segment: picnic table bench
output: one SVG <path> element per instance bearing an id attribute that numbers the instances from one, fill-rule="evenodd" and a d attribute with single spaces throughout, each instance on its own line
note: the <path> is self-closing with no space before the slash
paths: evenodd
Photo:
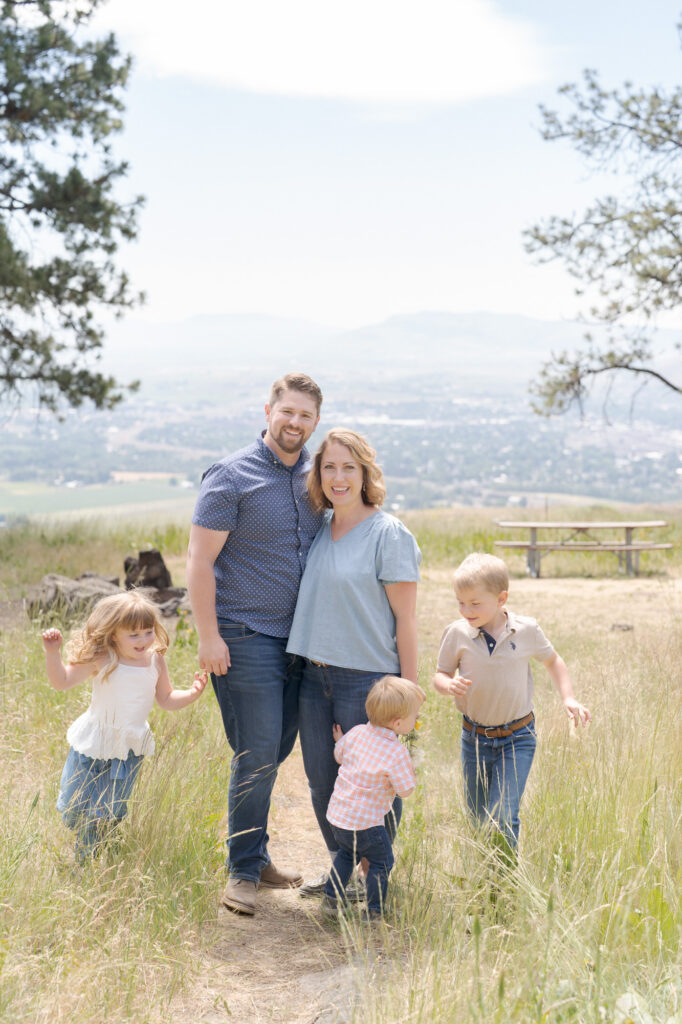
<path id="1" fill-rule="evenodd" d="M 502 540 L 493 542 L 499 547 L 526 550 L 528 572 L 532 577 L 539 578 L 542 557 L 551 551 L 585 551 L 596 552 L 607 551 L 617 554 L 621 570 L 625 559 L 625 568 L 628 575 L 639 574 L 639 555 L 644 551 L 671 549 L 673 544 L 650 541 L 634 541 L 633 534 L 635 529 L 656 529 L 669 525 L 664 521 L 638 521 L 553 522 L 549 521 L 497 521 L 496 525 L 506 529 L 523 529 L 529 531 L 529 540 Z M 609 531 L 624 530 L 624 537 L 622 541 L 594 536 L 593 531 Z M 538 540 L 538 530 L 561 531 L 568 535 L 557 539 Z"/>

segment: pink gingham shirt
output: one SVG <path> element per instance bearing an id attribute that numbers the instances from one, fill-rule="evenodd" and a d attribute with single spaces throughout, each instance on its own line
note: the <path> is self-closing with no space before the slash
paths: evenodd
<path id="1" fill-rule="evenodd" d="M 414 790 L 416 783 L 414 771 L 408 751 L 391 729 L 369 724 L 355 726 L 335 744 L 334 755 L 340 766 L 333 793 L 328 806 L 327 818 L 332 825 L 349 830 L 361 830 L 382 824 L 395 796 L 407 797 Z"/>

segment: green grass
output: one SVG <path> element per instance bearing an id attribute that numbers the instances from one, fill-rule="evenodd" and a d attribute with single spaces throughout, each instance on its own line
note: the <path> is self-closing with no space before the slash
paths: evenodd
<path id="1" fill-rule="evenodd" d="M 546 514 L 535 509 L 514 510 L 511 514 L 509 509 L 472 510 L 467 508 L 447 511 L 437 510 L 404 513 L 402 517 L 418 539 L 426 565 L 445 565 L 454 567 L 471 551 L 485 551 L 497 553 L 506 560 L 513 575 L 526 576 L 526 553 L 495 549 L 494 542 L 500 540 L 527 540 L 528 536 L 517 530 L 503 529 L 495 525 L 497 520 L 543 520 Z M 665 520 L 668 527 L 636 533 L 635 539 L 673 543 L 673 550 L 642 553 L 639 572 L 644 576 L 662 573 L 682 567 L 682 506 L 668 506 L 664 508 L 636 506 L 630 510 L 595 504 L 578 508 L 574 506 L 552 507 L 550 519 L 554 521 L 615 521 L 627 519 Z M 554 578 L 564 576 L 619 576 L 617 557 L 611 553 L 575 552 L 571 553 L 551 552 L 542 562 L 542 575 Z M 614 539 L 623 540 L 622 531 L 614 531 Z"/>
<path id="2" fill-rule="evenodd" d="M 539 748 L 524 801 L 519 869 L 504 876 L 484 842 L 471 829 L 462 804 L 457 715 L 449 702 L 430 691 L 419 737 L 419 791 L 406 802 L 386 923 L 368 930 L 351 918 L 337 934 L 355 964 L 365 956 L 373 977 L 354 1013 L 355 1024 L 490 1024 L 617 1024 L 616 1001 L 634 991 L 655 1023 L 682 1013 L 682 759 L 680 737 L 682 714 L 682 610 L 664 583 L 680 574 L 680 513 L 648 509 L 642 516 L 674 519 L 668 535 L 677 546 L 660 567 L 646 570 L 661 577 L 661 621 L 654 627 L 608 637 L 589 630 L 590 605 L 583 610 L 586 628 L 575 631 L 559 621 L 552 630 L 596 720 L 588 732 L 572 736 L 542 672 L 536 683 Z M 174 1020 L 174 1001 L 211 962 L 202 956 L 214 939 L 223 857 L 220 829 L 230 757 L 211 695 L 179 714 L 152 713 L 158 754 L 144 764 L 119 848 L 83 870 L 73 865 L 72 840 L 53 809 L 65 750 L 65 729 L 89 702 L 87 686 L 63 694 L 52 690 L 45 679 L 39 622 L 0 631 L 0 1021 L 156 1024 Z M 149 544 L 178 557 L 186 550 L 187 523 L 161 524 L 149 519 L 129 523 L 28 526 L 0 533 L 0 594 L 15 595 L 46 572 L 120 571 L 123 556 Z M 406 516 L 423 549 L 425 569 L 450 568 L 472 549 L 490 549 L 496 515 L 487 511 Z M 178 687 L 190 682 L 196 663 L 195 636 L 188 634 L 168 652 L 171 675 Z M 565 572 L 597 572 L 575 554 Z M 434 657 L 426 656 L 422 682 L 429 689 Z M 598 519 L 615 513 L 598 509 Z"/>
<path id="3" fill-rule="evenodd" d="M 107 575 L 123 575 L 123 561 L 126 556 L 151 547 L 160 549 L 164 556 L 185 556 L 188 539 L 188 517 L 161 521 L 148 513 L 131 519 L 109 522 L 102 520 L 79 520 L 41 524 L 27 523 L 0 530 L 0 598 L 23 596 L 28 586 L 39 582 L 44 574 L 53 573 L 74 577 L 86 571 L 94 571 Z"/>

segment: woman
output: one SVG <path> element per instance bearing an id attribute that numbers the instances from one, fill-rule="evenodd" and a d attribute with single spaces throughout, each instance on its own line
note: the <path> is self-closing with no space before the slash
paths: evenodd
<path id="1" fill-rule="evenodd" d="M 317 453 L 307 482 L 311 506 L 328 511 L 308 555 L 287 650 L 305 657 L 299 704 L 299 726 L 303 757 L 315 815 L 333 861 L 337 846 L 325 815 L 338 769 L 334 756 L 333 724 L 337 723 L 344 732 L 367 721 L 364 702 L 373 683 L 386 674 L 398 674 L 417 683 L 416 592 L 421 556 L 414 537 L 400 521 L 380 510 L 385 494 L 382 471 L 375 461 L 375 452 L 361 435 L 349 429 L 330 429 Z M 302 895 L 321 895 L 326 879 L 325 875 L 299 889 Z M 394 835 L 400 816 L 402 803 L 396 798 L 387 827 Z"/>

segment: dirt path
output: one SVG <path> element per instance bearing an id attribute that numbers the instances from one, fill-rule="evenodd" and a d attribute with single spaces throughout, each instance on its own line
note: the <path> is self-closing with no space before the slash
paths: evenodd
<path id="1" fill-rule="evenodd" d="M 257 913 L 252 919 L 220 907 L 215 933 L 200 968 L 196 984 L 175 1002 L 173 1017 L 175 1024 L 329 1024 L 349 1020 L 354 987 L 365 976 L 362 963 L 350 964 L 342 932 L 319 917 L 319 900 L 304 900 L 294 891 L 263 890 L 259 893 Z M 328 866 L 328 858 L 312 811 L 299 745 L 280 770 L 272 805 L 270 823 L 270 852 L 275 863 L 299 868 L 308 880 L 317 876 Z"/>

